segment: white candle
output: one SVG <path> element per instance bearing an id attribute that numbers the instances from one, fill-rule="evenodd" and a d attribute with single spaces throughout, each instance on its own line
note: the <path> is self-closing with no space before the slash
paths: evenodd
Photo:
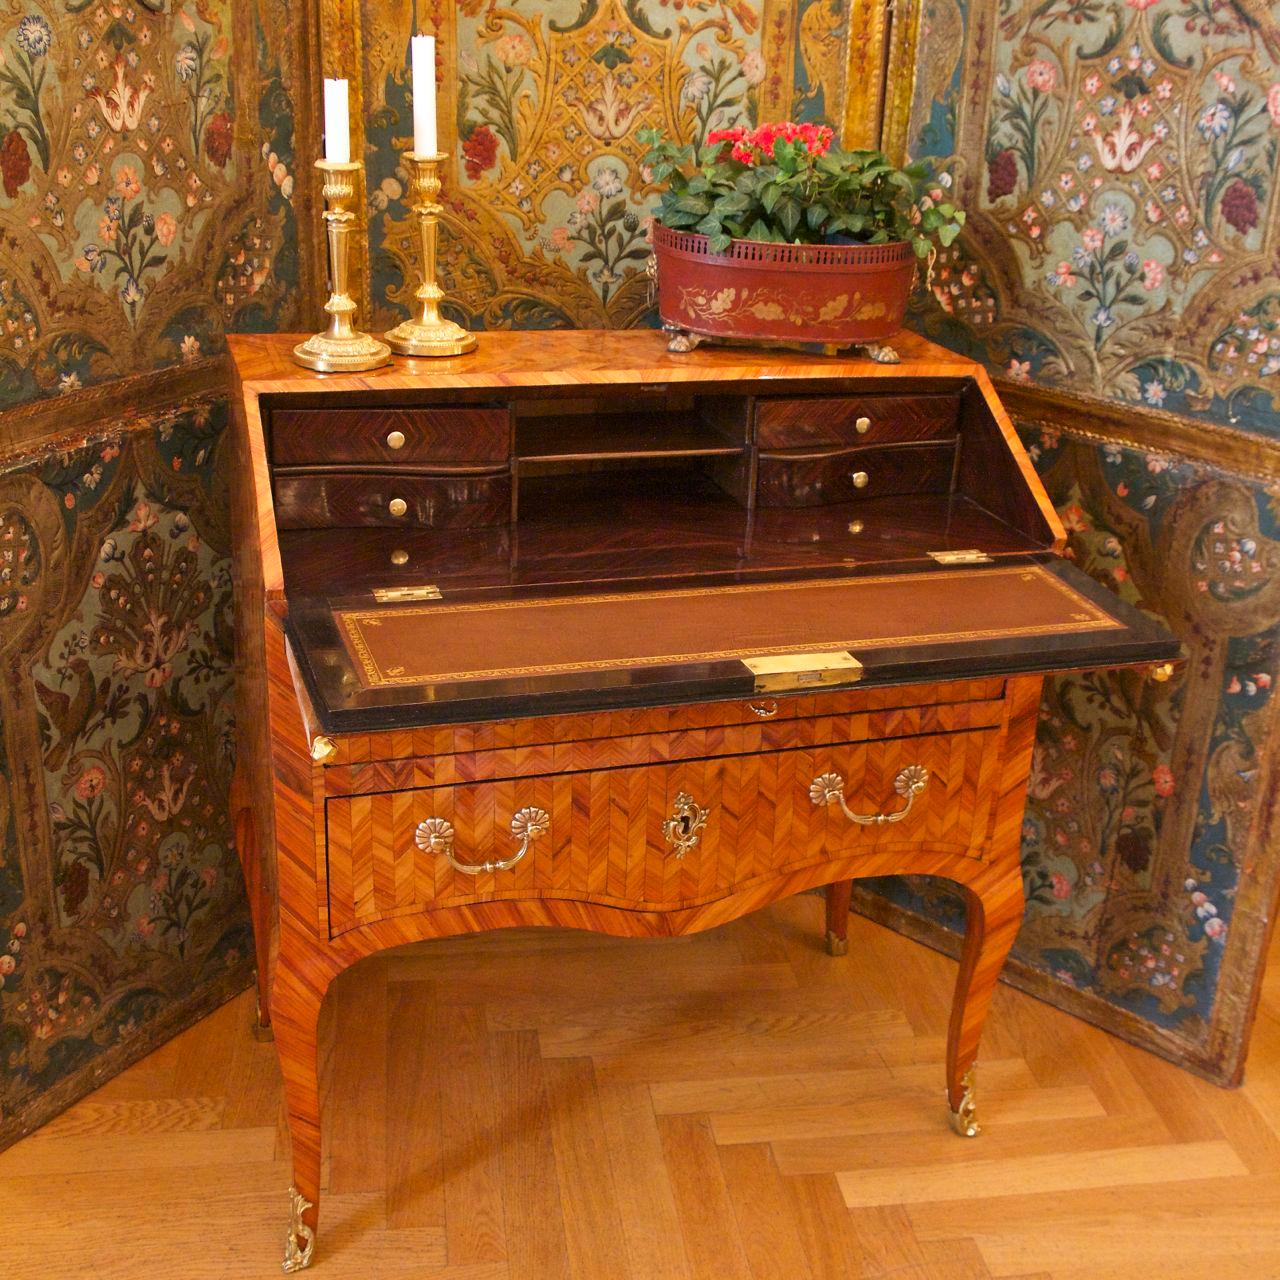
<path id="1" fill-rule="evenodd" d="M 324 96 L 324 137 L 325 157 L 329 162 L 346 163 L 350 161 L 350 137 L 348 83 L 347 79 L 325 79 L 323 84 Z"/>
<path id="2" fill-rule="evenodd" d="M 435 37 L 425 35 L 414 35 L 411 40 L 412 91 L 415 153 L 431 155 L 438 153 L 436 106 L 436 68 Z"/>

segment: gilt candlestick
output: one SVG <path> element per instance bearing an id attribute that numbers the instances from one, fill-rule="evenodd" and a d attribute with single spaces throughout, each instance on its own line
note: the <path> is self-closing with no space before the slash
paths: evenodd
<path id="1" fill-rule="evenodd" d="M 330 296 L 324 307 L 330 318 L 328 329 L 311 337 L 294 348 L 293 359 L 305 367 L 323 372 L 359 372 L 378 368 L 390 361 L 390 348 L 374 336 L 358 331 L 352 323 L 357 306 L 348 293 L 350 232 L 356 216 L 352 208 L 357 192 L 356 176 L 362 167 L 359 161 L 335 161 L 324 159 L 314 162 L 324 175 L 323 190 L 329 266 Z"/>
<path id="2" fill-rule="evenodd" d="M 438 198 L 441 190 L 440 168 L 446 157 L 443 153 L 421 153 L 410 151 L 403 154 L 403 160 L 409 176 L 413 215 L 417 218 L 421 237 L 422 283 L 414 295 L 419 304 L 418 314 L 383 335 L 393 351 L 404 355 L 424 357 L 456 356 L 474 350 L 477 344 L 476 336 L 441 315 L 440 306 L 445 296 L 437 281 L 437 246 L 439 217 L 443 210 Z"/>

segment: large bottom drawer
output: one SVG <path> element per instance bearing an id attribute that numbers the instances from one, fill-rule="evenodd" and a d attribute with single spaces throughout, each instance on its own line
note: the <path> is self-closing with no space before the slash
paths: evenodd
<path id="1" fill-rule="evenodd" d="M 761 879 L 827 859 L 903 845 L 980 857 L 987 835 L 1002 733 L 990 728 L 627 768 L 602 769 L 332 798 L 326 802 L 330 933 L 393 916 L 490 899 L 554 896 L 642 909 L 673 909 L 715 899 Z"/>

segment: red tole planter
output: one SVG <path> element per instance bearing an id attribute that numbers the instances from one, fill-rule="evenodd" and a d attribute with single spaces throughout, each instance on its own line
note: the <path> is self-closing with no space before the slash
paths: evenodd
<path id="1" fill-rule="evenodd" d="M 917 261 L 910 244 L 902 241 L 879 245 L 798 245 L 736 240 L 724 254 L 709 253 L 707 237 L 654 224 L 652 235 L 657 267 L 659 314 L 664 325 L 711 337 L 844 345 L 883 342 L 903 326 Z"/>

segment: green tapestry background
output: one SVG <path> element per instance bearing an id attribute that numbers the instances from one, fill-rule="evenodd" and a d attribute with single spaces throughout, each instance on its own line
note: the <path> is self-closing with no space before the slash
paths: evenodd
<path id="1" fill-rule="evenodd" d="M 1280 468 L 1280 408 L 1273 401 L 1280 365 L 1275 164 L 1280 137 L 1280 5 L 1205 5 L 1196 0 L 1052 0 L 1032 7 L 991 0 L 926 0 L 919 57 L 912 148 L 949 174 L 970 220 L 959 243 L 941 259 L 930 298 L 913 321 L 927 335 L 978 358 L 1010 380 L 1129 405 L 1134 432 L 1157 448 L 1106 437 L 1077 401 L 1068 420 L 1081 434 L 1023 424 L 1024 439 L 1067 526 L 1070 556 L 1112 589 L 1170 623 L 1190 657 L 1167 687 L 1121 678 L 1075 677 L 1050 684 L 1044 703 L 1023 842 L 1028 914 L 1014 953 L 1013 980 L 1064 1007 L 1224 1082 L 1240 1073 L 1280 875 L 1280 851 L 1269 836 L 1275 782 L 1273 685 L 1280 676 L 1280 510 L 1273 476 Z M 936 943 L 959 924 L 956 903 L 940 886 L 883 885 L 884 896 L 907 913 L 868 900 L 866 909 Z M 1167 409 L 1195 419 L 1198 459 L 1158 448 L 1164 419 L 1144 428 L 1141 415 Z M 1212 466 L 1217 435 L 1267 475 Z"/>
<path id="2" fill-rule="evenodd" d="M 301 69 L 321 21 L 340 32 L 324 49 L 364 81 L 372 327 L 403 315 L 416 264 L 396 155 L 407 140 L 406 45 L 414 23 L 442 37 L 442 133 L 455 162 L 447 191 L 445 279 L 462 317 L 477 327 L 634 324 L 647 319 L 642 234 L 651 194 L 632 138 L 648 122 L 690 136 L 741 114 L 840 120 L 849 23 L 843 3 L 633 0 L 361 4 L 326 0 L 317 17 L 278 0 L 21 0 L 0 19 L 0 335 L 0 762 L 0 1144 L 14 1138 L 247 982 L 251 965 L 242 895 L 225 817 L 230 719 L 222 334 L 318 325 L 312 133 L 319 68 Z M 973 215 L 971 234 L 938 271 L 935 300 L 916 319 L 924 331 L 1009 373 L 1274 435 L 1272 303 L 1275 233 L 1272 26 L 1212 15 L 1210 32 L 1182 32 L 1195 0 L 1056 0 L 1048 8 L 929 0 L 916 115 L 918 148 L 943 157 Z M 1108 681 L 1060 686 L 1047 699 L 1026 841 L 1032 905 L 1018 978 L 1053 1000 L 1221 1077 L 1239 1062 L 1272 866 L 1257 845 L 1269 769 L 1263 747 L 1275 659 L 1275 497 L 1268 485 L 1146 452 L 1030 432 L 1082 564 L 1177 626 L 1197 657 L 1182 680 L 1155 693 Z"/>

